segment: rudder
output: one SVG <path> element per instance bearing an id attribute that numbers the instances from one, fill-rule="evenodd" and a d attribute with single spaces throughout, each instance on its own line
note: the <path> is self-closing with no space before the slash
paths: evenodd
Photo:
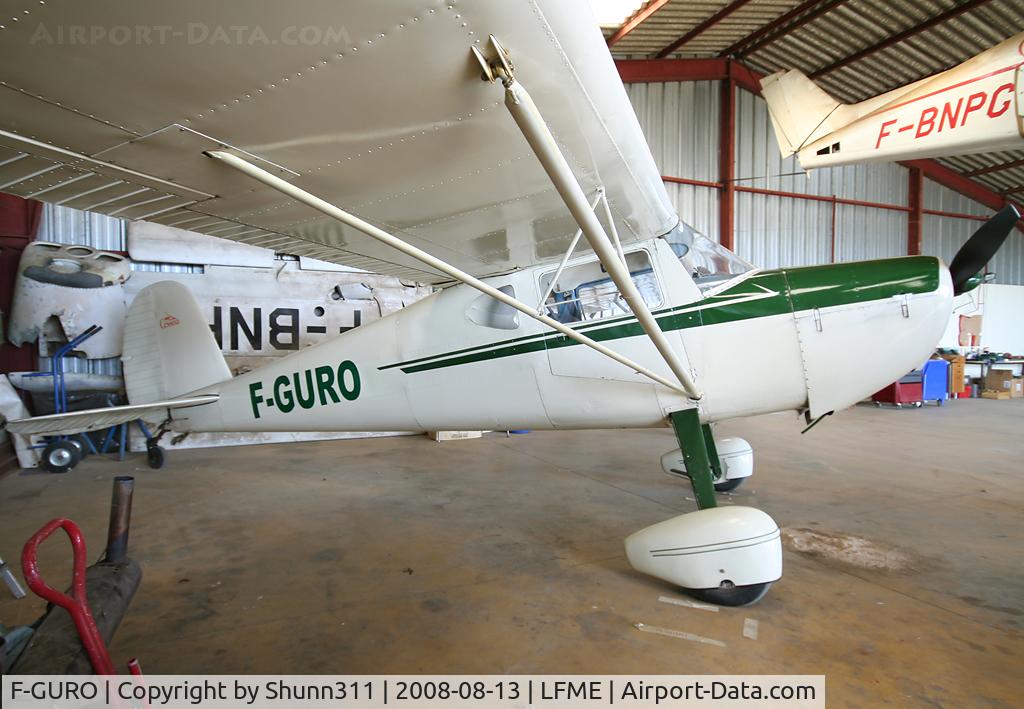
<path id="1" fill-rule="evenodd" d="M 772 123 L 780 149 L 787 156 L 797 152 L 806 145 L 841 127 L 830 120 L 838 107 L 845 105 L 830 96 L 800 71 L 790 70 L 776 73 L 761 79 L 762 95 L 767 102 Z"/>
<path id="2" fill-rule="evenodd" d="M 162 281 L 144 288 L 136 297 L 129 308 L 125 325 L 122 358 L 125 385 L 130 404 L 143 404 L 171 399 L 229 379 L 232 375 L 210 330 L 194 298 L 185 286 L 173 281 Z"/>

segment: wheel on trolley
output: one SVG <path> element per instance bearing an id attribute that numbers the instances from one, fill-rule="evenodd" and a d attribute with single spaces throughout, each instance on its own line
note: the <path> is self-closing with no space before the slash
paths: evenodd
<path id="1" fill-rule="evenodd" d="M 82 459 L 82 447 L 79 442 L 68 440 L 56 440 L 48 444 L 43 451 L 42 460 L 43 465 L 49 472 L 61 474 L 69 471 L 77 465 Z"/>

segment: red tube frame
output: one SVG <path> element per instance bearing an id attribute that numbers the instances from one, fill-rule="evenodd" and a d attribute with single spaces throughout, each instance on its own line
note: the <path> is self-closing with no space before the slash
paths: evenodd
<path id="1" fill-rule="evenodd" d="M 86 590 L 86 546 L 81 530 L 74 522 L 65 518 L 57 518 L 46 524 L 25 543 L 22 553 L 22 567 L 25 580 L 32 591 L 48 602 L 63 608 L 70 614 L 92 665 L 98 675 L 116 675 L 109 652 L 99 633 L 89 607 Z M 44 582 L 39 571 L 37 554 L 39 545 L 58 529 L 63 529 L 68 536 L 73 549 L 73 564 L 71 596 L 56 590 Z"/>

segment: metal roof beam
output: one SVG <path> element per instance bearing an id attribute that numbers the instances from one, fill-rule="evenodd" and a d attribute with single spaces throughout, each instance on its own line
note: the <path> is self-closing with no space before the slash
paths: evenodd
<path id="1" fill-rule="evenodd" d="M 797 29 L 829 12 L 834 8 L 846 2 L 848 0 L 817 0 L 821 3 L 814 10 L 809 7 L 815 4 L 806 2 L 777 19 L 738 44 L 744 44 L 752 39 L 756 34 L 762 38 L 745 46 L 736 53 L 736 58 L 743 58 L 776 41 L 790 34 Z M 808 10 L 807 14 L 800 17 L 790 24 L 786 25 L 777 33 L 765 36 L 769 32 L 779 27 L 798 14 L 797 9 L 801 12 Z M 735 46 L 724 51 L 733 50 Z"/>
<path id="2" fill-rule="evenodd" d="M 733 55 L 741 48 L 749 43 L 757 41 L 762 37 L 795 17 L 819 4 L 822 0 L 806 0 L 787 12 L 777 17 L 753 32 L 743 37 L 733 44 L 721 51 L 718 55 L 720 57 L 728 57 Z"/>
<path id="3" fill-rule="evenodd" d="M 616 60 L 616 64 L 621 80 L 625 83 L 648 83 L 731 79 L 740 87 L 756 94 L 760 94 L 760 81 L 762 74 L 734 60 L 719 58 L 688 58 L 686 59 L 654 59 Z"/>
<path id="4" fill-rule="evenodd" d="M 985 3 L 990 0 L 969 0 L 953 8 L 922 23 L 897 34 L 889 37 L 871 46 L 854 53 L 810 74 L 809 78 L 813 80 L 860 60 L 956 17 Z"/>
<path id="5" fill-rule="evenodd" d="M 988 166 L 972 170 L 964 173 L 965 177 L 975 177 L 1005 170 L 1011 169 L 1017 167 L 1024 166 L 1024 158 L 1016 160 Z"/>
<path id="6" fill-rule="evenodd" d="M 645 21 L 670 1 L 668 0 L 651 0 L 647 5 L 637 12 L 617 29 L 606 41 L 609 48 L 636 29 Z"/>
<path id="7" fill-rule="evenodd" d="M 748 4 L 751 0 L 733 0 L 733 1 L 677 39 L 657 53 L 656 58 L 664 58 L 676 51 L 681 47 L 739 9 Z"/>

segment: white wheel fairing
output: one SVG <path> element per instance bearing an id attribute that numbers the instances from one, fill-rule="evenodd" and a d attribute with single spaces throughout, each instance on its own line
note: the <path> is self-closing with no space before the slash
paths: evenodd
<path id="1" fill-rule="evenodd" d="M 625 540 L 627 558 L 635 569 L 687 589 L 716 589 L 726 582 L 740 587 L 777 581 L 782 575 L 782 551 L 780 530 L 774 520 L 766 513 L 755 508 L 732 506 L 701 510 L 672 518 L 638 531 Z"/>

